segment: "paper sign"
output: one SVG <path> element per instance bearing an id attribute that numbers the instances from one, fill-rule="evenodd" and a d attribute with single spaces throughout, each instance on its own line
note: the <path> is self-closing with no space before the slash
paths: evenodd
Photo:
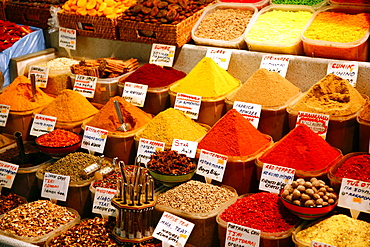
<path id="1" fill-rule="evenodd" d="M 46 172 L 44 176 L 41 196 L 45 198 L 48 198 L 61 201 L 66 201 L 69 185 L 70 180 L 70 176 L 66 176 L 57 174 L 49 173 Z"/>
<path id="2" fill-rule="evenodd" d="M 178 139 L 174 139 L 172 145 L 171 150 L 175 150 L 179 153 L 184 154 L 188 157 L 191 158 L 195 158 L 196 151 L 198 144 L 198 142 L 183 140 Z"/>
<path id="3" fill-rule="evenodd" d="M 36 114 L 33 120 L 33 122 L 31 128 L 30 135 L 35 136 L 39 136 L 43 134 L 48 133 L 54 130 L 54 129 L 57 119 L 56 117 L 39 114 Z"/>
<path id="4" fill-rule="evenodd" d="M 295 169 L 264 163 L 262 171 L 259 186 L 259 190 L 261 190 L 279 194 L 281 189 L 287 184 L 291 184 L 293 182 L 295 173 Z"/>
<path id="5" fill-rule="evenodd" d="M 185 246 L 189 236 L 194 228 L 194 224 L 177 216 L 167 212 L 163 212 L 162 216 L 153 233 L 152 236 L 168 244 L 173 246 L 180 247 Z M 203 236 L 206 237 L 212 237 L 210 236 Z"/>
<path id="6" fill-rule="evenodd" d="M 15 177 L 17 173 L 19 166 L 14 164 L 9 163 L 2 161 L 0 161 L 0 187 L 11 188 Z"/>
<path id="7" fill-rule="evenodd" d="M 338 202 L 338 206 L 352 209 L 368 213 L 370 209 L 370 182 L 365 182 L 351 179 L 343 178 L 342 181 L 339 196 Z"/>
<path id="8" fill-rule="evenodd" d="M 313 131 L 323 138 L 324 139 L 326 139 L 326 135 L 327 133 L 330 116 L 328 115 L 313 113 L 299 111 L 297 117 L 296 126 L 302 123 L 306 125 Z"/>
<path id="9" fill-rule="evenodd" d="M 229 246 L 248 247 L 258 247 L 259 245 L 261 232 L 258 230 L 239 225 L 229 222 L 228 221 L 226 235 L 225 246 Z"/>
<path id="10" fill-rule="evenodd" d="M 280 55 L 264 55 L 262 58 L 261 65 L 260 63 L 260 68 L 264 68 L 270 71 L 279 73 L 282 77 L 286 77 L 287 70 L 289 65 L 289 62 L 292 57 L 293 56 L 288 55 L 284 56 Z"/>
<path id="11" fill-rule="evenodd" d="M 28 78 L 30 78 L 30 75 L 33 74 L 35 75 L 35 79 L 36 85 L 37 86 L 41 88 L 46 88 L 48 79 L 49 68 L 47 67 L 43 67 L 31 66 L 29 71 Z"/>
<path id="12" fill-rule="evenodd" d="M 117 192 L 116 190 L 112 189 L 97 187 L 95 191 L 95 193 L 92 212 L 98 214 L 110 216 L 116 217 L 116 209 L 113 205 L 112 207 L 111 201 L 115 196 Z"/>
<path id="13" fill-rule="evenodd" d="M 356 62 L 347 62 L 329 61 L 327 70 L 327 74 L 333 73 L 333 74 L 338 76 L 349 81 L 352 86 L 355 87 L 356 85 L 358 73 L 358 63 Z"/>
<path id="14" fill-rule="evenodd" d="M 141 107 L 145 106 L 144 105 L 147 92 L 148 88 L 148 85 L 139 84 L 135 83 L 125 82 L 122 96 L 125 100 L 136 106 Z"/>
<path id="15" fill-rule="evenodd" d="M 161 44 L 157 44 L 153 43 L 149 63 L 154 64 L 161 66 L 163 66 L 172 67 L 174 59 L 176 48 L 176 46 L 170 45 Z"/>
<path id="16" fill-rule="evenodd" d="M 74 50 L 76 50 L 76 30 L 72 29 L 62 28 L 64 27 L 59 27 L 59 46 L 62 47 Z"/>
<path id="17" fill-rule="evenodd" d="M 245 102 L 235 101 L 233 105 L 233 109 L 237 110 L 238 112 L 242 114 L 244 118 L 245 118 L 256 128 L 258 128 L 258 126 L 260 118 L 262 106 L 258 104 L 247 103 Z"/>
<path id="18" fill-rule="evenodd" d="M 85 129 L 81 147 L 83 148 L 94 152 L 103 153 L 105 145 L 107 139 L 108 131 L 106 130 L 93 127 L 89 126 L 86 126 Z"/>
<path id="19" fill-rule="evenodd" d="M 0 104 L 0 127 L 5 127 L 6 125 L 9 114 L 10 106 L 8 105 Z"/>
<path id="20" fill-rule="evenodd" d="M 222 181 L 228 158 L 227 156 L 219 154 L 202 149 L 200 153 L 200 157 L 199 157 L 197 169 L 196 173 L 210 179 L 222 182 Z"/>
<path id="21" fill-rule="evenodd" d="M 311 247 L 336 247 L 336 246 L 323 243 L 315 241 L 312 241 L 311 243 Z"/>
<path id="22" fill-rule="evenodd" d="M 74 85 L 73 90 L 80 93 L 82 95 L 87 98 L 92 98 L 94 97 L 97 79 L 97 77 L 92 76 L 76 75 L 75 81 Z"/>
<path id="23" fill-rule="evenodd" d="M 174 109 L 177 109 L 182 111 L 188 116 L 193 119 L 198 119 L 199 112 L 201 104 L 201 101 L 202 97 L 200 96 L 188 95 L 190 94 L 177 93 L 175 102 L 174 107 Z"/>
<path id="24" fill-rule="evenodd" d="M 227 70 L 229 65 L 230 59 L 232 52 L 233 51 L 229 49 L 213 48 L 208 48 L 207 50 L 206 57 L 212 58 L 220 67 L 226 70 Z"/>
<path id="25" fill-rule="evenodd" d="M 151 155 L 157 151 L 163 151 L 165 147 L 165 143 L 146 139 L 142 138 L 140 138 L 137 154 L 137 158 L 138 157 L 141 159 L 140 162 L 141 163 L 147 164 L 150 160 L 151 159 Z"/>

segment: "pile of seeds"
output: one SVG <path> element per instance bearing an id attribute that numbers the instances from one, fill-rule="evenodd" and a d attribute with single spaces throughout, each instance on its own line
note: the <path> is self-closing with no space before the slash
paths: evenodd
<path id="1" fill-rule="evenodd" d="M 22 204 L 26 203 L 26 201 L 22 199 L 11 191 L 6 192 L 3 187 L 3 189 L 0 196 L 0 215 L 5 213 L 17 207 Z"/>

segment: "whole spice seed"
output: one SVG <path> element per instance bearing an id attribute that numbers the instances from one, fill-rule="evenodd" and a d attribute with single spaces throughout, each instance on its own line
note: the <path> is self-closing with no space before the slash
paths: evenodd
<path id="1" fill-rule="evenodd" d="M 39 145 L 50 147 L 61 147 L 73 145 L 81 141 L 81 136 L 72 132 L 62 129 L 56 129 L 52 131 L 37 138 L 36 141 Z"/>
<path id="2" fill-rule="evenodd" d="M 170 174 L 175 175 L 186 174 L 195 170 L 196 166 L 185 154 L 181 154 L 176 151 L 172 150 L 165 151 L 158 151 L 153 154 L 152 155 L 150 160 L 147 164 L 147 168 L 156 172 L 164 174 Z"/>
<path id="3" fill-rule="evenodd" d="M 94 188 L 100 187 L 102 188 L 117 189 L 117 183 L 122 177 L 120 172 L 116 171 L 114 171 L 114 172 L 108 175 L 109 176 L 104 176 L 102 180 L 99 180 L 94 182 L 93 185 Z"/>
<path id="4" fill-rule="evenodd" d="M 0 199 L 0 215 L 5 213 L 17 207 L 22 204 L 27 203 L 18 196 L 12 192 L 11 191 L 7 191 L 3 188 L 1 192 Z"/>
<path id="5" fill-rule="evenodd" d="M 336 176 L 340 178 L 345 178 L 358 180 L 366 182 L 370 182 L 370 155 L 358 155 L 351 157 L 344 162 L 337 170 L 334 174 Z"/>

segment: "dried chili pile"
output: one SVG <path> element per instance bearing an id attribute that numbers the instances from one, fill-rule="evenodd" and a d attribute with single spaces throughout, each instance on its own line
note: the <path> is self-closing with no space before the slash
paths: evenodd
<path id="1" fill-rule="evenodd" d="M 284 206 L 281 202 L 278 195 L 272 193 L 262 192 L 243 197 L 239 199 L 222 212 L 220 218 L 226 222 L 231 222 L 236 224 L 271 233 L 284 232 L 290 229 L 298 223 L 299 218 L 293 214 L 287 209 Z"/>
<path id="2" fill-rule="evenodd" d="M 158 151 L 152 154 L 151 158 L 147 165 L 148 168 L 159 173 L 164 174 L 170 174 L 174 175 L 185 174 L 195 170 L 196 166 L 185 154 L 181 154 L 174 150 L 168 150 L 164 151 Z"/>
<path id="3" fill-rule="evenodd" d="M 15 23 L 7 21 L 0 20 L 0 52 L 1 52 L 12 46 L 12 45 L 23 37 L 32 32 L 33 32 L 29 26 L 22 26 L 18 25 Z"/>
<path id="4" fill-rule="evenodd" d="M 370 155 L 366 154 L 362 155 L 359 155 L 351 157 L 344 162 L 337 170 L 334 174 L 336 176 L 342 178 L 346 178 L 358 180 L 366 182 L 370 182 Z"/>
<path id="5" fill-rule="evenodd" d="M 50 147 L 61 147 L 70 146 L 75 144 L 81 141 L 81 136 L 75 133 L 62 129 L 56 129 L 48 133 L 43 135 L 37 138 L 36 142 L 40 145 Z"/>

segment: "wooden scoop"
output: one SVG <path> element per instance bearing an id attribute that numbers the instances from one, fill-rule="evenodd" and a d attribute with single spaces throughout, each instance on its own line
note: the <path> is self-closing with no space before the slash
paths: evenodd
<path id="1" fill-rule="evenodd" d="M 37 95 L 36 94 L 37 90 L 36 92 L 36 83 L 35 74 L 30 74 L 31 85 L 32 91 L 32 95 L 33 95 L 31 99 L 30 100 L 31 102 L 35 102 L 36 100 Z"/>
<path id="2" fill-rule="evenodd" d="M 121 126 L 119 126 L 117 130 L 126 132 L 127 131 L 131 130 L 131 125 L 128 123 L 124 123 L 121 111 L 119 104 L 120 103 L 116 100 L 115 99 L 114 103 L 117 114 L 120 122 Z"/>

